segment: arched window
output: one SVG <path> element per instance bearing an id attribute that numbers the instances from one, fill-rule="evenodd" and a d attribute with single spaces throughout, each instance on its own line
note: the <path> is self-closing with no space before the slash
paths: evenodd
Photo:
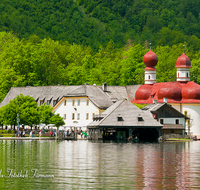
<path id="1" fill-rule="evenodd" d="M 188 78 L 188 73 L 186 74 L 187 76 Z"/>
<path id="2" fill-rule="evenodd" d="M 150 80 L 150 76 L 149 74 L 149 78 Z"/>

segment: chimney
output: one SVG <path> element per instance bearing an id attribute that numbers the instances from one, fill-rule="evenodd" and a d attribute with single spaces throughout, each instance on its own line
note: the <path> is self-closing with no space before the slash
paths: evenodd
<path id="1" fill-rule="evenodd" d="M 153 99 L 153 104 L 157 104 L 157 100 Z"/>
<path id="2" fill-rule="evenodd" d="M 102 89 L 105 93 L 107 90 L 107 83 L 106 82 L 102 84 Z"/>
<path id="3" fill-rule="evenodd" d="M 167 98 L 163 98 L 163 102 L 166 103 L 167 103 Z"/>

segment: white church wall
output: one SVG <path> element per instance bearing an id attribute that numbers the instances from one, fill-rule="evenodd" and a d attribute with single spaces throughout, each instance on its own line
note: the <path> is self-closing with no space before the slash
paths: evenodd
<path id="1" fill-rule="evenodd" d="M 182 105 L 182 111 L 183 115 L 186 111 L 189 118 L 190 117 L 191 128 L 190 130 L 192 134 L 200 137 L 200 105 L 196 104 L 197 105 L 193 104 L 194 105 L 190 104 L 186 104 Z M 188 126 L 186 126 L 186 129 L 188 129 Z"/>

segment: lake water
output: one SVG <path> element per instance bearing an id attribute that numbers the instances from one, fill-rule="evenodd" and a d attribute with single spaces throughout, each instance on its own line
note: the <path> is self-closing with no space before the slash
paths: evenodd
<path id="1" fill-rule="evenodd" d="M 139 143 L 135 143 L 95 142 L 85 140 L 75 141 L 36 141 L 4 140 L 0 140 L 0 189 L 78 189 L 143 189 L 147 190 L 160 189 L 200 189 L 200 141 L 184 142 Z"/>

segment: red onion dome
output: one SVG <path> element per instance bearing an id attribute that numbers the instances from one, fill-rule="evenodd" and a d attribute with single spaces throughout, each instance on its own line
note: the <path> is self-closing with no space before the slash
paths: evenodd
<path id="1" fill-rule="evenodd" d="M 180 100 L 182 99 L 182 87 L 180 83 L 178 82 L 169 82 L 164 84 L 163 84 L 159 90 L 158 91 L 158 99 L 169 98 L 167 99 Z"/>
<path id="2" fill-rule="evenodd" d="M 190 82 L 189 82 L 182 87 L 182 95 L 183 99 L 200 99 L 200 85 L 199 85 L 196 83 L 192 81 Z"/>
<path id="3" fill-rule="evenodd" d="M 158 62 L 158 58 L 156 54 L 150 50 L 150 51 L 145 54 L 143 58 L 143 62 L 145 63 L 146 67 L 152 67 L 156 66 L 157 62 Z"/>
<path id="4" fill-rule="evenodd" d="M 177 59 L 176 63 L 176 67 L 189 67 L 190 69 L 191 65 L 191 62 L 188 56 L 184 54 L 186 53 L 182 52 L 184 53 Z"/>
<path id="5" fill-rule="evenodd" d="M 150 96 L 152 91 L 152 85 L 147 84 L 143 84 L 145 85 L 140 86 L 136 92 L 135 96 L 135 100 L 145 100 L 149 99 Z"/>

